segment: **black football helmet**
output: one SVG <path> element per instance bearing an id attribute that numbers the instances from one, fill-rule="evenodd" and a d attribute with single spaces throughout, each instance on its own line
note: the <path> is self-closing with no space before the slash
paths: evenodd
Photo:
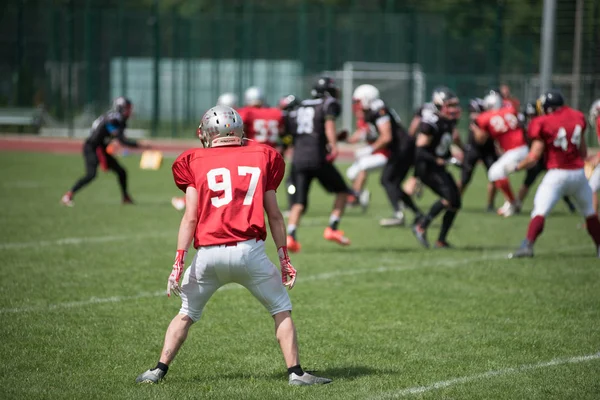
<path id="1" fill-rule="evenodd" d="M 123 115 L 126 111 L 126 110 L 131 108 L 132 106 L 132 101 L 127 98 L 123 96 L 119 96 L 113 100 L 113 109 L 118 113 Z"/>
<path id="2" fill-rule="evenodd" d="M 539 97 L 536 104 L 536 107 L 539 114 L 548 114 L 553 112 L 564 105 L 564 98 L 562 94 L 559 90 L 555 89 L 551 89 Z"/>
<path id="3" fill-rule="evenodd" d="M 289 111 L 295 109 L 300 103 L 299 101 L 294 95 L 290 94 L 291 95 L 283 96 L 279 101 L 279 108 L 284 111 Z"/>
<path id="4" fill-rule="evenodd" d="M 335 98 L 337 98 L 339 94 L 339 89 L 332 78 L 325 76 L 321 76 L 323 77 L 318 78 L 317 82 L 315 83 L 311 92 L 311 95 L 316 98 L 325 96 L 325 94 L 328 94 Z"/>
<path id="5" fill-rule="evenodd" d="M 452 99 L 458 99 L 457 95 L 449 88 L 444 86 L 434 88 L 432 95 L 432 102 L 439 111 L 444 104 L 448 101 Z"/>

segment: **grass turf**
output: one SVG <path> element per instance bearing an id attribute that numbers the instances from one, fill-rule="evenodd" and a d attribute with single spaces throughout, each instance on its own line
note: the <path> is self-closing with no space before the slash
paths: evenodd
<path id="1" fill-rule="evenodd" d="M 345 249 L 321 239 L 333 199 L 315 184 L 312 189 L 310 208 L 298 232 L 304 251 L 291 257 L 300 275 L 291 293 L 304 368 L 335 379 L 332 385 L 304 388 L 289 387 L 269 316 L 248 292 L 234 285 L 214 295 L 161 385 L 139 386 L 133 381 L 140 372 L 156 364 L 166 326 L 179 309 L 179 301 L 162 295 L 172 264 L 180 215 L 170 205 L 170 198 L 179 193 L 171 180 L 169 162 L 159 171 L 140 171 L 138 158 L 131 156 L 122 159 L 129 172 L 131 192 L 138 205 L 122 207 L 115 176 L 99 173 L 98 179 L 77 195 L 72 210 L 59 205 L 59 198 L 84 171 L 79 155 L 2 153 L 0 157 L 0 258 L 0 330 L 1 340 L 0 398 L 104 399 L 108 398 L 321 399 L 429 398 L 493 399 L 595 399 L 600 397 L 600 334 L 600 271 L 591 240 L 580 226 L 581 218 L 568 214 L 564 205 L 559 203 L 536 247 L 536 258 L 529 260 L 505 260 L 506 254 L 518 245 L 527 228 L 527 213 L 506 220 L 483 212 L 485 177 L 480 167 L 449 237 L 456 250 L 423 250 L 407 228 L 379 228 L 377 220 L 390 215 L 389 206 L 375 176 L 369 180 L 374 202 L 366 214 L 350 208 L 340 226 L 354 242 Z M 435 199 L 428 191 L 419 204 L 426 209 Z M 430 240 L 436 237 L 440 220 L 430 228 Z M 269 255 L 276 260 L 274 245 L 268 242 Z M 532 191 L 524 208 L 531 211 Z M 512 180 L 516 189 L 522 178 L 518 176 Z M 281 203 L 285 205 L 284 189 L 280 191 Z"/>

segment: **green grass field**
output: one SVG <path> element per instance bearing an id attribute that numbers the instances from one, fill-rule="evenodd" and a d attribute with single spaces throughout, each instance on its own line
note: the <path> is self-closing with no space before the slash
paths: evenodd
<path id="1" fill-rule="evenodd" d="M 481 167 L 466 197 L 449 239 L 458 249 L 428 251 L 419 247 L 408 228 L 379 228 L 378 219 L 391 213 L 377 179 L 372 176 L 373 205 L 366 214 L 350 208 L 340 226 L 354 242 L 346 249 L 321 239 L 333 199 L 316 186 L 312 190 L 310 209 L 298 234 L 304 250 L 291 258 L 300 275 L 291 294 L 304 368 L 334 379 L 334 384 L 318 387 L 288 387 L 284 364 L 273 333 L 272 319 L 246 291 L 230 285 L 215 295 L 170 369 L 167 379 L 159 385 L 135 385 L 135 376 L 156 364 L 166 326 L 179 309 L 180 301 L 163 295 L 175 251 L 177 231 L 181 214 L 170 206 L 170 197 L 179 194 L 170 177 L 170 161 L 159 172 L 141 171 L 137 166 L 140 159 L 132 156 L 122 159 L 129 169 L 131 192 L 138 205 L 122 207 L 115 176 L 100 173 L 96 181 L 78 195 L 73 209 L 59 206 L 59 198 L 84 171 L 80 155 L 0 153 L 0 275 L 0 357 L 0 399 L 288 399 L 387 399 L 391 398 L 456 399 L 599 399 L 600 391 L 600 265 L 579 217 L 568 214 L 563 204 L 558 205 L 536 247 L 537 257 L 531 260 L 505 260 L 506 254 L 518 245 L 526 232 L 533 191 L 522 214 L 506 220 L 483 212 L 485 180 Z M 419 203 L 426 209 L 435 199 L 428 192 Z M 439 222 L 431 227 L 430 239 L 436 239 Z M 276 259 L 274 244 L 268 243 L 270 257 Z M 522 177 L 512 179 L 516 188 Z"/>

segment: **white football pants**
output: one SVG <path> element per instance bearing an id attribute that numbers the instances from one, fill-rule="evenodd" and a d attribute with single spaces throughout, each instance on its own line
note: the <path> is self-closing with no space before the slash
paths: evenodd
<path id="1" fill-rule="evenodd" d="M 356 178 L 361 171 L 368 171 L 381 168 L 387 164 L 388 158 L 384 154 L 376 153 L 378 154 L 373 154 L 359 158 L 347 169 L 346 174 L 348 178 L 352 181 Z"/>
<path id="2" fill-rule="evenodd" d="M 547 216 L 550 212 L 558 200 L 565 196 L 571 197 L 578 209 L 586 218 L 595 214 L 592 204 L 592 191 L 585 176 L 583 169 L 572 170 L 558 169 L 551 169 L 545 175 L 536 192 L 534 200 L 534 207 L 531 216 L 534 217 L 538 215 Z"/>
<path id="3" fill-rule="evenodd" d="M 516 165 L 517 164 L 527 157 L 529 150 L 528 146 L 521 146 L 510 150 L 506 152 L 489 168 L 488 173 L 488 181 L 493 182 L 507 177 L 506 171 L 506 167 L 510 165 Z"/>

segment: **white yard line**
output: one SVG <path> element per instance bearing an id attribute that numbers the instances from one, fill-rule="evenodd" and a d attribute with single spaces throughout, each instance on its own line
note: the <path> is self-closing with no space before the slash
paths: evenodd
<path id="1" fill-rule="evenodd" d="M 141 238 L 173 236 L 177 234 L 173 232 L 157 232 L 150 234 L 115 235 L 92 237 L 81 237 L 65 238 L 53 240 L 48 240 L 24 242 L 10 242 L 0 243 L 0 250 L 15 249 L 20 249 L 37 247 L 54 246 L 76 245 L 90 243 L 101 243 L 119 241 Z"/>
<path id="2" fill-rule="evenodd" d="M 324 281 L 333 278 L 358 275 L 380 273 L 410 271 L 430 267 L 438 267 L 453 268 L 458 267 L 476 262 L 501 259 L 506 258 L 506 253 L 498 253 L 461 259 L 416 261 L 410 264 L 395 266 L 381 266 L 377 267 L 353 270 L 342 270 L 312 275 L 305 276 L 300 272 L 298 276 L 298 283 Z M 0 314 L 7 314 L 27 312 L 39 312 L 80 307 L 97 304 L 110 303 L 116 303 L 143 298 L 166 296 L 165 291 L 158 291 L 156 292 L 146 292 L 128 296 L 115 296 L 104 298 L 93 297 L 86 300 L 58 303 L 47 305 L 32 306 L 8 308 L 0 308 Z M 221 288 L 221 290 L 231 290 L 244 288 L 241 285 L 231 284 Z M 564 248 L 568 250 L 575 250 L 585 248 L 589 248 L 589 246 L 575 246 Z"/>
<path id="3" fill-rule="evenodd" d="M 600 352 L 594 354 L 582 356 L 558 359 L 539 363 L 522 365 L 515 367 L 489 371 L 481 373 L 447 380 L 443 381 L 439 381 L 427 386 L 414 387 L 383 393 L 373 398 L 378 400 L 399 398 L 411 395 L 416 395 L 435 390 L 442 389 L 457 385 L 468 383 L 477 380 L 489 379 L 495 377 L 513 374 L 517 374 L 532 370 L 567 364 L 573 364 L 591 361 L 600 359 Z"/>

